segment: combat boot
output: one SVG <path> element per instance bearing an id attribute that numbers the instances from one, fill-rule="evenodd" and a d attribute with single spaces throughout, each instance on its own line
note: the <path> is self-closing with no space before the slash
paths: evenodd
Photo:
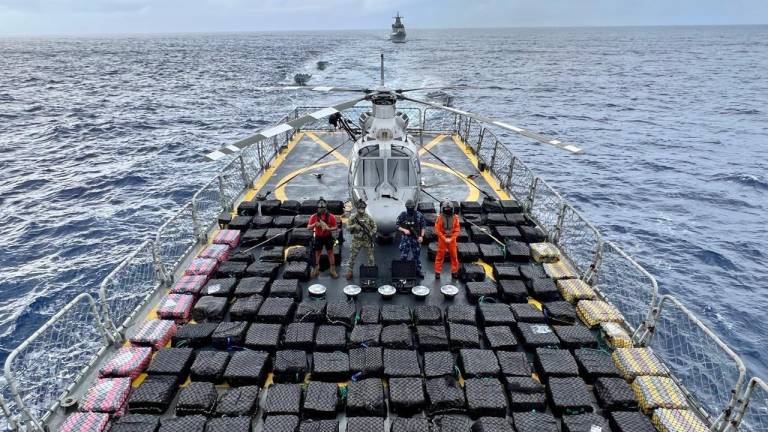
<path id="1" fill-rule="evenodd" d="M 332 278 L 338 278 L 338 275 L 335 269 L 335 266 L 331 266 L 329 270 L 329 274 L 330 274 Z"/>
<path id="2" fill-rule="evenodd" d="M 316 267 L 313 267 L 310 277 L 313 279 L 318 277 L 320 272 L 319 270 L 319 266 L 314 266 Z"/>

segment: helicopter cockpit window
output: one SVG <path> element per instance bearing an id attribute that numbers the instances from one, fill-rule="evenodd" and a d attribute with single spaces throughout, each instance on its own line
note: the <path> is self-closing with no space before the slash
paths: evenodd
<path id="1" fill-rule="evenodd" d="M 387 161 L 387 178 L 389 183 L 395 187 L 402 186 L 415 186 L 416 182 L 416 178 L 414 170 L 412 168 L 410 158 L 392 158 Z"/>
<path id="2" fill-rule="evenodd" d="M 362 148 L 359 152 L 359 156 L 362 157 L 379 157 L 379 147 L 377 146 L 367 146 Z"/>
<path id="3" fill-rule="evenodd" d="M 391 148 L 391 152 L 393 157 L 407 157 L 411 156 L 411 152 L 409 150 L 402 146 L 392 146 Z"/>
<path id="4" fill-rule="evenodd" d="M 384 160 L 377 158 L 368 158 L 364 159 L 361 159 L 358 169 L 357 178 L 357 184 L 360 186 L 375 187 L 379 185 L 382 181 L 384 173 Z"/>

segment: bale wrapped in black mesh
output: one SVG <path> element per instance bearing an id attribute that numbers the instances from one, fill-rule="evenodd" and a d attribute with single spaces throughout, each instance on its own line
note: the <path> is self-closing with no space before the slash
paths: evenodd
<path id="1" fill-rule="evenodd" d="M 194 350 L 191 348 L 164 348 L 157 351 L 145 372 L 151 375 L 167 375 L 175 377 L 179 383 L 183 382 L 188 374 L 192 363 L 194 360 Z"/>
<path id="2" fill-rule="evenodd" d="M 435 430 L 442 432 L 467 432 L 471 430 L 472 424 L 472 420 L 467 416 L 451 414 L 452 415 L 440 415 L 436 416 L 432 419 L 432 423 L 435 427 Z"/>
<path id="3" fill-rule="evenodd" d="M 282 264 L 269 262 L 256 261 L 248 266 L 246 270 L 246 276 L 267 278 L 272 281 L 277 275 L 278 271 Z"/>
<path id="4" fill-rule="evenodd" d="M 530 377 L 532 372 L 527 356 L 524 352 L 497 351 L 496 353 L 500 368 L 501 374 L 504 376 L 525 376 Z"/>
<path id="5" fill-rule="evenodd" d="M 262 242 L 265 238 L 267 228 L 251 228 L 244 233 L 241 238 L 241 247 L 252 247 L 257 245 Z"/>
<path id="6" fill-rule="evenodd" d="M 491 236 L 491 228 L 487 226 L 473 225 L 469 227 L 471 237 L 473 242 L 477 244 L 489 244 L 494 241 Z"/>
<path id="7" fill-rule="evenodd" d="M 339 424 L 338 420 L 304 420 L 300 423 L 299 432 L 339 432 Z"/>
<path id="8" fill-rule="evenodd" d="M 228 259 L 231 261 L 237 261 L 245 263 L 249 265 L 256 261 L 258 259 L 259 251 L 256 249 L 247 250 L 249 249 L 245 249 L 235 252 L 233 252 Z"/>
<path id="9" fill-rule="evenodd" d="M 275 357 L 273 369 L 273 380 L 277 383 L 299 383 L 304 381 L 305 376 L 308 372 L 307 352 L 299 350 L 280 350 L 275 353 Z"/>
<path id="10" fill-rule="evenodd" d="M 288 249 L 285 255 L 285 260 L 289 262 L 297 261 L 300 262 L 307 262 L 309 258 L 309 249 L 304 246 L 293 246 Z"/>
<path id="11" fill-rule="evenodd" d="M 565 432 L 585 432 L 610 431 L 610 428 L 607 419 L 595 413 L 586 413 L 588 414 L 568 415 L 563 416 L 562 421 L 563 426 L 562 431 Z"/>
<path id="12" fill-rule="evenodd" d="M 223 382 L 223 375 L 230 358 L 229 352 L 213 351 L 199 351 L 190 369 L 190 376 L 193 381 L 201 381 L 210 382 L 215 384 L 219 384 Z"/>
<path id="13" fill-rule="evenodd" d="M 160 417 L 155 415 L 143 414 L 128 414 L 122 416 L 114 422 L 112 426 L 109 430 L 111 432 L 156 432 L 159 426 Z"/>
<path id="14" fill-rule="evenodd" d="M 528 303 L 517 303 L 509 305 L 515 317 L 516 321 L 527 323 L 545 323 L 546 319 L 542 311 L 532 304 Z"/>
<path id="15" fill-rule="evenodd" d="M 275 227 L 271 228 L 268 228 L 266 233 L 264 242 L 269 246 L 284 246 L 287 242 L 288 232 L 288 228 L 280 228 Z"/>
<path id="16" fill-rule="evenodd" d="M 230 319 L 243 322 L 256 320 L 258 310 L 261 306 L 264 298 L 260 295 L 251 295 L 253 296 L 237 298 L 230 307 Z"/>
<path id="17" fill-rule="evenodd" d="M 313 237 L 313 232 L 303 228 L 307 225 L 305 223 L 304 227 L 298 227 L 294 229 L 289 233 L 288 237 L 287 244 L 293 246 L 302 246 L 309 247 L 312 241 Z"/>
<path id="18" fill-rule="evenodd" d="M 310 351 L 314 345 L 315 331 L 315 323 L 307 322 L 298 323 L 294 322 L 287 325 L 284 332 L 283 339 L 283 347 L 289 349 L 296 349 Z"/>
<path id="19" fill-rule="evenodd" d="M 217 323 L 201 323 L 197 324 L 187 324 L 179 327 L 172 338 L 172 346 L 177 347 L 187 347 L 198 348 L 210 344 L 211 335 L 217 326 Z"/>
<path id="20" fill-rule="evenodd" d="M 544 310 L 545 316 L 550 324 L 570 325 L 575 323 L 577 318 L 575 307 L 566 301 L 555 301 L 544 303 Z"/>
<path id="21" fill-rule="evenodd" d="M 510 199 L 508 200 L 501 200 L 500 202 L 503 212 L 509 216 L 510 213 L 522 213 L 523 209 L 522 205 L 518 201 L 514 199 Z"/>
<path id="22" fill-rule="evenodd" d="M 301 405 L 303 393 L 301 385 L 297 384 L 273 384 L 266 389 L 266 399 L 263 407 L 263 414 L 267 416 L 284 414 L 293 415 L 299 415 L 301 410 Z"/>
<path id="23" fill-rule="evenodd" d="M 210 279 L 202 289 L 200 295 L 205 296 L 228 297 L 232 295 L 234 288 L 237 283 L 237 279 L 232 277 L 226 277 L 224 278 Z"/>
<path id="24" fill-rule="evenodd" d="M 457 247 L 459 243 L 469 243 L 469 234 L 465 227 L 461 227 L 459 233 L 456 238 L 457 245 Z"/>
<path id="25" fill-rule="evenodd" d="M 480 319 L 484 326 L 496 326 L 500 325 L 511 326 L 515 324 L 516 322 L 515 318 L 509 306 L 502 303 L 482 303 L 477 308 Z"/>
<path id="26" fill-rule="evenodd" d="M 282 324 L 258 323 L 253 323 L 249 328 L 245 340 L 245 346 L 254 350 L 273 352 L 278 348 L 281 339 L 282 331 Z"/>
<path id="27" fill-rule="evenodd" d="M 317 211 L 318 200 L 311 199 L 305 200 L 301 202 L 299 209 L 299 213 L 305 215 L 310 215 L 316 213 Z"/>
<path id="28" fill-rule="evenodd" d="M 300 264 L 301 267 L 306 267 L 305 269 L 308 273 L 308 263 L 304 262 L 305 263 L 288 263 L 283 274 L 284 279 L 275 279 L 271 284 L 269 296 L 271 297 L 290 298 L 296 300 L 301 299 L 301 290 L 299 282 L 296 278 L 287 278 L 286 274 L 294 264 Z"/>
<path id="29" fill-rule="evenodd" d="M 397 324 L 395 325 L 387 325 L 382 328 L 381 337 L 381 345 L 386 348 L 401 349 L 414 349 L 413 339 L 410 327 L 406 324 Z"/>
<path id="30" fill-rule="evenodd" d="M 433 242 L 437 239 L 437 236 L 435 230 L 433 226 L 427 226 L 425 229 L 422 244 L 427 244 L 427 245 Z"/>
<path id="31" fill-rule="evenodd" d="M 614 411 L 608 413 L 611 429 L 616 432 L 655 432 L 656 429 L 647 416 L 638 411 Z"/>
<path id="32" fill-rule="evenodd" d="M 620 410 L 638 410 L 638 402 L 632 389 L 628 383 L 623 378 L 609 377 L 600 377 L 595 381 L 594 390 L 599 403 L 602 408 L 609 411 Z"/>
<path id="33" fill-rule="evenodd" d="M 492 227 L 506 225 L 507 221 L 505 215 L 499 212 L 490 212 L 492 213 L 487 213 L 484 219 L 484 223 L 488 226 L 494 226 Z"/>
<path id="34" fill-rule="evenodd" d="M 383 373 L 383 349 L 380 347 L 365 347 L 359 348 L 350 349 L 349 354 L 349 366 L 352 374 L 360 374 L 364 377 L 380 377 Z"/>
<path id="35" fill-rule="evenodd" d="M 506 418 L 494 417 L 480 417 L 474 424 L 472 428 L 472 432 L 514 432 L 513 426 L 511 424 Z"/>
<path id="36" fill-rule="evenodd" d="M 272 226 L 273 216 L 265 215 L 260 216 L 254 216 L 251 223 L 254 228 L 259 228 L 266 229 Z"/>
<path id="37" fill-rule="evenodd" d="M 519 241 L 513 240 L 505 240 L 506 250 L 506 259 L 510 261 L 521 262 L 528 262 L 531 258 L 531 254 L 530 247 L 527 243 Z"/>
<path id="38" fill-rule="evenodd" d="M 132 391 L 128 399 L 128 409 L 129 413 L 161 414 L 167 410 L 173 398 L 179 383 L 176 376 L 171 376 L 157 375 L 147 377 L 137 388 Z"/>
<path id="39" fill-rule="evenodd" d="M 430 415 L 443 412 L 452 412 L 464 410 L 466 405 L 464 392 L 455 378 L 448 376 L 443 377 L 427 379 L 425 385 L 428 401 L 427 411 Z"/>
<path id="40" fill-rule="evenodd" d="M 165 418 L 161 419 L 158 432 L 200 432 L 207 431 L 206 426 L 207 421 L 206 417 L 199 415 L 194 416 L 176 417 Z"/>
<path id="41" fill-rule="evenodd" d="M 320 381 L 339 382 L 344 381 L 350 377 L 350 363 L 347 353 L 341 352 L 318 352 L 313 354 L 313 363 L 311 379 Z"/>
<path id="42" fill-rule="evenodd" d="M 402 417 L 397 417 L 392 420 L 390 432 L 430 432 L 431 430 L 429 420 L 423 417 L 414 417 L 410 418 Z"/>
<path id="43" fill-rule="evenodd" d="M 205 429 L 206 432 L 251 432 L 252 420 L 249 416 L 241 416 L 239 417 L 234 417 L 214 418 L 207 421 Z"/>
<path id="44" fill-rule="evenodd" d="M 211 336 L 212 346 L 222 349 L 227 349 L 233 346 L 243 346 L 249 323 L 244 321 L 221 322 Z"/>
<path id="45" fill-rule="evenodd" d="M 462 216 L 462 225 L 468 229 L 474 225 L 478 225 L 483 223 L 483 218 L 481 214 L 468 214 Z"/>
<path id="46" fill-rule="evenodd" d="M 430 351 L 436 351 L 447 350 L 450 348 L 449 341 L 444 325 L 439 324 L 437 325 L 420 325 L 416 327 L 416 332 L 418 343 L 418 349 L 425 352 Z"/>
<path id="47" fill-rule="evenodd" d="M 502 213 L 502 207 L 501 202 L 495 198 L 486 196 L 488 197 L 483 198 L 481 207 L 483 212 L 488 213 Z"/>
<path id="48" fill-rule="evenodd" d="M 528 291 L 524 281 L 520 280 L 500 280 L 498 283 L 503 302 L 512 303 L 527 303 L 528 299 Z"/>
<path id="49" fill-rule="evenodd" d="M 307 215 L 299 214 L 295 216 L 294 221 L 294 227 L 307 229 L 306 228 L 308 225 L 311 215 Z"/>
<path id="50" fill-rule="evenodd" d="M 257 320 L 261 322 L 272 323 L 280 323 L 290 321 L 293 315 L 296 303 L 290 298 L 267 297 L 264 301 L 257 315 Z"/>
<path id="51" fill-rule="evenodd" d="M 581 371 L 581 375 L 589 381 L 593 381 L 598 377 L 622 377 L 621 373 L 613 361 L 610 354 L 599 350 L 589 349 L 575 349 L 574 355 Z"/>
<path id="52" fill-rule="evenodd" d="M 237 215 L 253 216 L 257 214 L 258 206 L 258 201 L 254 200 L 247 201 L 243 201 L 238 205 L 237 210 Z"/>
<path id="53" fill-rule="evenodd" d="M 544 302 L 562 300 L 562 296 L 561 296 L 554 280 L 549 278 L 542 278 L 540 279 L 535 279 L 528 282 L 531 295 L 538 300 Z"/>
<path id="54" fill-rule="evenodd" d="M 327 206 L 328 212 L 333 214 L 335 215 L 339 215 L 343 213 L 344 211 L 344 205 L 343 201 L 339 200 L 327 200 Z"/>
<path id="55" fill-rule="evenodd" d="M 270 358 L 268 353 L 258 351 L 244 350 L 233 353 L 224 375 L 225 380 L 233 387 L 254 385 L 263 386 L 265 380 L 270 368 Z"/>
<path id="56" fill-rule="evenodd" d="M 257 386 L 245 386 L 241 387 L 227 389 L 218 397 L 215 410 L 216 416 L 250 416 L 255 414 L 258 408 L 258 404 L 260 388 Z"/>
<path id="57" fill-rule="evenodd" d="M 493 273 L 494 277 L 497 281 L 508 280 L 522 280 L 522 276 L 519 270 L 519 265 L 509 262 L 504 261 L 504 262 L 493 263 Z"/>
<path id="58" fill-rule="evenodd" d="M 442 310 L 438 306 L 430 305 L 418 305 L 413 308 L 413 313 L 414 323 L 417 325 L 426 325 L 443 324 Z"/>
<path id="59" fill-rule="evenodd" d="M 347 341 L 346 327 L 341 325 L 319 325 L 317 331 L 315 342 L 315 351 L 343 351 L 346 349 Z"/>
<path id="60" fill-rule="evenodd" d="M 282 277 L 286 279 L 298 281 L 308 281 L 310 269 L 308 261 L 289 261 L 286 265 Z M 299 296 L 293 298 L 300 298 L 300 290 L 297 295 Z M 274 282 L 273 284 L 273 290 L 274 288 Z"/>
<path id="61" fill-rule="evenodd" d="M 520 269 L 521 274 L 526 281 L 530 281 L 536 279 L 549 278 L 544 270 L 543 265 L 538 263 L 527 263 L 529 264 L 520 265 L 519 269 Z"/>
<path id="62" fill-rule="evenodd" d="M 262 430 L 272 432 L 297 432 L 299 427 L 299 417 L 294 415 L 274 415 L 265 417 Z"/>
<path id="63" fill-rule="evenodd" d="M 582 378 L 576 377 L 569 377 L 565 378 L 551 377 L 548 383 L 548 390 L 552 411 L 559 415 L 566 414 L 593 412 L 593 402 L 591 394 Z"/>
<path id="64" fill-rule="evenodd" d="M 551 327 L 545 324 L 538 324 L 523 322 L 518 322 L 518 329 L 523 345 L 527 348 L 552 347 L 559 347 L 559 338 L 554 333 Z"/>
<path id="65" fill-rule="evenodd" d="M 217 397 L 217 392 L 213 383 L 209 382 L 193 382 L 181 389 L 175 410 L 177 416 L 192 415 L 198 414 L 209 416 L 214 407 Z"/>
<path id="66" fill-rule="evenodd" d="M 248 266 L 247 262 L 238 261 L 234 261 L 228 260 L 220 264 L 217 271 L 217 278 L 239 278 L 245 275 L 246 270 Z"/>
<path id="67" fill-rule="evenodd" d="M 448 306 L 446 313 L 446 320 L 448 323 L 471 324 L 477 324 L 477 309 L 475 305 L 461 304 L 452 304 Z"/>
<path id="68" fill-rule="evenodd" d="M 366 304 L 361 306 L 360 310 L 359 319 L 358 323 L 365 324 L 377 324 L 381 322 L 380 306 L 375 304 Z"/>
<path id="69" fill-rule="evenodd" d="M 384 398 L 384 388 L 381 380 L 377 378 L 367 378 L 359 381 L 350 382 L 347 387 L 347 395 L 346 412 L 348 416 L 369 416 L 386 417 L 386 408 Z"/>
<path id="70" fill-rule="evenodd" d="M 258 260 L 262 262 L 281 263 L 284 261 L 284 248 L 281 246 L 267 246 L 262 249 Z"/>
<path id="71" fill-rule="evenodd" d="M 424 385 L 421 377 L 413 377 L 411 378 L 393 378 L 389 379 L 389 405 L 390 411 L 400 416 L 411 416 L 423 410 L 426 405 L 426 397 L 424 391 Z"/>
<path id="72" fill-rule="evenodd" d="M 560 340 L 561 346 L 572 349 L 577 348 L 597 348 L 598 343 L 597 339 L 590 329 L 583 325 L 579 324 L 574 325 L 558 326 L 559 325 L 552 326 L 555 333 Z"/>
<path id="73" fill-rule="evenodd" d="M 460 265 L 459 274 L 459 278 L 461 281 L 466 283 L 471 282 L 480 282 L 484 281 L 486 276 L 484 268 L 481 265 L 472 263 L 464 263 Z"/>
<path id="74" fill-rule="evenodd" d="M 298 303 L 294 317 L 294 322 L 313 322 L 318 323 L 325 319 L 326 302 L 323 300 L 310 300 Z"/>
<path id="75" fill-rule="evenodd" d="M 482 259 L 487 263 L 491 263 L 500 262 L 504 261 L 506 256 L 506 250 L 505 246 L 500 245 L 494 241 L 494 242 L 486 244 L 480 244 L 478 245 Z"/>
<path id="76" fill-rule="evenodd" d="M 540 228 L 533 226 L 520 226 L 521 235 L 526 243 L 537 243 L 546 241 L 546 235 Z"/>
<path id="77" fill-rule="evenodd" d="M 502 384 L 497 379 L 489 378 L 473 378 L 465 380 L 464 384 L 467 404 L 469 414 L 474 417 L 486 416 L 505 417 L 507 412 L 507 402 Z"/>
<path id="78" fill-rule="evenodd" d="M 425 213 L 423 215 L 427 226 L 434 226 L 435 223 L 437 218 L 437 214 L 435 213 Z"/>
<path id="79" fill-rule="evenodd" d="M 478 330 L 476 326 L 464 324 L 452 323 L 448 324 L 449 337 L 451 350 L 456 351 L 465 348 L 479 348 L 480 346 Z"/>
<path id="80" fill-rule="evenodd" d="M 551 414 L 543 412 L 517 412 L 512 414 L 514 426 L 517 432 L 558 432 L 557 422 Z"/>
<path id="81" fill-rule="evenodd" d="M 350 346 L 376 346 L 380 345 L 380 339 L 382 328 L 382 326 L 378 324 L 358 324 L 352 329 L 349 340 Z"/>
<path id="82" fill-rule="evenodd" d="M 498 296 L 498 289 L 495 281 L 489 279 L 481 282 L 466 282 L 466 290 L 467 298 L 472 302 L 476 303 L 484 299 L 496 299 Z"/>
<path id="83" fill-rule="evenodd" d="M 411 311 L 408 306 L 395 304 L 387 304 L 382 306 L 381 311 L 381 320 L 383 325 L 400 324 L 410 324 L 412 321 Z"/>
<path id="84" fill-rule="evenodd" d="M 280 216 L 275 216 L 272 223 L 274 227 L 281 228 L 290 228 L 294 226 L 294 216 L 290 215 L 278 215 Z"/>
<path id="85" fill-rule="evenodd" d="M 356 310 L 354 302 L 348 302 L 344 301 L 342 302 L 328 302 L 326 309 L 326 321 L 331 324 L 342 324 L 351 327 L 354 321 Z"/>
<path id="86" fill-rule="evenodd" d="M 251 225 L 251 222 L 253 218 L 252 216 L 239 215 L 232 218 L 226 229 L 245 231 L 249 229 Z"/>
<path id="87" fill-rule="evenodd" d="M 435 261 L 437 252 L 438 250 L 438 244 L 435 242 L 433 242 L 428 245 L 427 250 L 427 257 L 429 261 Z"/>
<path id="88" fill-rule="evenodd" d="M 419 364 L 417 351 L 413 350 L 384 349 L 384 375 L 387 377 L 414 377 L 421 376 L 421 370 Z"/>
<path id="89" fill-rule="evenodd" d="M 417 206 L 417 210 L 421 213 L 423 214 L 430 213 L 436 213 L 434 202 L 428 201 L 426 202 L 419 202 Z"/>
<path id="90" fill-rule="evenodd" d="M 321 382 L 313 380 L 309 382 L 305 390 L 303 409 L 303 415 L 308 418 L 319 419 L 332 418 L 336 417 L 339 404 L 339 391 L 336 383 Z"/>
<path id="91" fill-rule="evenodd" d="M 384 432 L 385 430 L 384 418 L 380 417 L 351 417 L 347 419 L 347 425 L 346 432 Z"/>
<path id="92" fill-rule="evenodd" d="M 279 214 L 281 202 L 282 201 L 274 199 L 276 200 L 268 200 L 260 201 L 261 213 L 265 215 L 275 215 Z"/>
<path id="93" fill-rule="evenodd" d="M 487 326 L 484 330 L 489 349 L 501 351 L 508 351 L 517 349 L 518 342 L 513 333 L 511 327 L 507 326 Z"/>
<path id="94" fill-rule="evenodd" d="M 464 242 L 459 241 L 457 244 L 458 257 L 461 263 L 468 263 L 476 261 L 480 258 L 480 254 L 478 246 L 474 243 Z"/>
<path id="95" fill-rule="evenodd" d="M 568 350 L 561 349 L 541 348 L 537 348 L 535 364 L 540 375 L 546 378 L 553 377 L 565 377 L 578 376 L 579 369 L 574 357 Z"/>
<path id="96" fill-rule="evenodd" d="M 459 363 L 463 377 L 475 378 L 488 377 L 495 377 L 499 375 L 500 369 L 497 358 L 494 352 L 490 350 L 476 349 L 461 349 L 459 352 Z"/>
<path id="97" fill-rule="evenodd" d="M 433 378 L 443 376 L 454 376 L 456 373 L 456 367 L 454 358 L 452 353 L 448 351 L 436 351 L 434 352 L 428 352 L 424 353 L 424 375 L 428 378 Z"/>
<path id="98" fill-rule="evenodd" d="M 270 282 L 270 278 L 258 277 L 247 277 L 240 280 L 236 286 L 234 292 L 234 297 L 246 297 L 254 295 L 259 295 L 264 296 L 267 294 Z"/>
<path id="99" fill-rule="evenodd" d="M 531 410 L 542 411 L 546 410 L 546 397 L 545 386 L 535 380 L 530 376 L 506 376 L 504 380 L 509 398 L 510 405 L 510 409 L 514 412 L 533 411 Z"/>
<path id="100" fill-rule="evenodd" d="M 481 203 L 474 201 L 460 201 L 460 209 L 462 214 L 482 214 L 482 207 Z"/>
<path id="101" fill-rule="evenodd" d="M 520 232 L 519 228 L 513 225 L 500 225 L 494 226 L 494 232 L 497 238 L 505 242 L 509 240 L 518 241 L 522 240 L 522 236 Z M 505 221 L 506 223 L 506 216 Z"/>

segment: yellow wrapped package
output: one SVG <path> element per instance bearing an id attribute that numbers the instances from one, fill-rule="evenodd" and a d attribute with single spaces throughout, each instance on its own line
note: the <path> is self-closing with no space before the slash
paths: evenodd
<path id="1" fill-rule="evenodd" d="M 630 335 L 625 330 L 619 323 L 611 322 L 603 322 L 599 324 L 601 332 L 608 345 L 614 348 L 631 348 L 633 345 Z"/>
<path id="2" fill-rule="evenodd" d="M 680 389 L 671 378 L 656 376 L 638 376 L 632 384 L 632 388 L 639 403 L 640 408 L 644 413 L 649 414 L 653 411 L 660 408 L 675 409 L 688 409 L 688 404 L 686 398 Z"/>
<path id="3" fill-rule="evenodd" d="M 617 309 L 609 303 L 597 300 L 582 300 L 577 303 L 576 311 L 578 316 L 584 324 L 591 328 L 593 328 L 604 322 L 621 322 L 622 318 Z"/>
<path id="4" fill-rule="evenodd" d="M 710 429 L 692 412 L 688 410 L 681 410 L 661 408 L 654 411 L 652 418 L 653 425 L 661 432 L 675 432 L 679 431 L 694 432 L 708 432 Z"/>
<path id="5" fill-rule="evenodd" d="M 590 285 L 579 279 L 564 279 L 555 281 L 559 291 L 565 300 L 572 304 L 576 303 L 580 300 L 593 300 L 597 298 L 596 294 Z"/>
<path id="6" fill-rule="evenodd" d="M 537 243 L 530 243 L 531 256 L 536 262 L 543 263 L 553 263 L 559 260 L 560 254 L 559 250 L 554 244 L 547 242 L 541 242 Z"/>
<path id="7" fill-rule="evenodd" d="M 626 380 L 632 382 L 636 377 L 645 376 L 660 376 L 665 377 L 668 375 L 666 369 L 657 358 L 650 348 L 617 348 L 612 355 L 614 362 Z"/>
<path id="8" fill-rule="evenodd" d="M 560 260 L 552 263 L 543 263 L 544 270 L 548 277 L 558 280 L 563 279 L 576 279 L 581 276 L 568 264 L 564 260 Z"/>

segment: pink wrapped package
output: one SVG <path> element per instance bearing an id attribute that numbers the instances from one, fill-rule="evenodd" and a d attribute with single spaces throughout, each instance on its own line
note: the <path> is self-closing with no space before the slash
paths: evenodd
<path id="1" fill-rule="evenodd" d="M 216 271 L 218 267 L 218 262 L 216 259 L 206 258 L 194 258 L 186 270 L 184 274 L 187 275 L 199 275 L 212 276 Z"/>
<path id="2" fill-rule="evenodd" d="M 78 412 L 69 416 L 62 425 L 59 431 L 62 432 L 101 432 L 105 430 L 109 421 L 109 415 L 104 413 L 84 412 Z"/>
<path id="3" fill-rule="evenodd" d="M 152 348 L 148 347 L 122 347 L 114 354 L 110 360 L 103 365 L 99 372 L 99 378 L 116 377 L 128 377 L 132 379 L 137 377 L 148 365 L 151 359 L 152 353 Z"/>
<path id="4" fill-rule="evenodd" d="M 139 329 L 129 340 L 133 345 L 142 346 L 149 346 L 156 350 L 161 348 L 167 344 L 175 333 L 177 329 L 176 325 L 173 321 L 165 320 L 148 320 Z"/>
<path id="5" fill-rule="evenodd" d="M 170 291 L 175 294 L 187 294 L 198 295 L 203 287 L 207 282 L 209 278 L 205 275 L 184 275 L 175 282 Z"/>
<path id="6" fill-rule="evenodd" d="M 212 243 L 217 244 L 224 244 L 228 245 L 232 248 L 237 247 L 240 242 L 241 236 L 241 231 L 237 230 L 220 230 L 215 236 Z"/>
<path id="7" fill-rule="evenodd" d="M 229 256 L 230 248 L 229 244 L 212 244 L 205 247 L 198 256 L 200 258 L 209 258 L 216 259 L 220 263 L 226 260 Z"/>
<path id="8" fill-rule="evenodd" d="M 115 416 L 121 416 L 125 403 L 131 391 L 131 378 L 109 378 L 107 379 L 99 379 L 93 386 L 89 388 L 79 405 L 80 411 L 106 413 Z"/>
<path id="9" fill-rule="evenodd" d="M 157 318 L 173 320 L 179 323 L 188 322 L 194 302 L 194 296 L 186 294 L 169 294 L 162 299 L 157 309 Z"/>

